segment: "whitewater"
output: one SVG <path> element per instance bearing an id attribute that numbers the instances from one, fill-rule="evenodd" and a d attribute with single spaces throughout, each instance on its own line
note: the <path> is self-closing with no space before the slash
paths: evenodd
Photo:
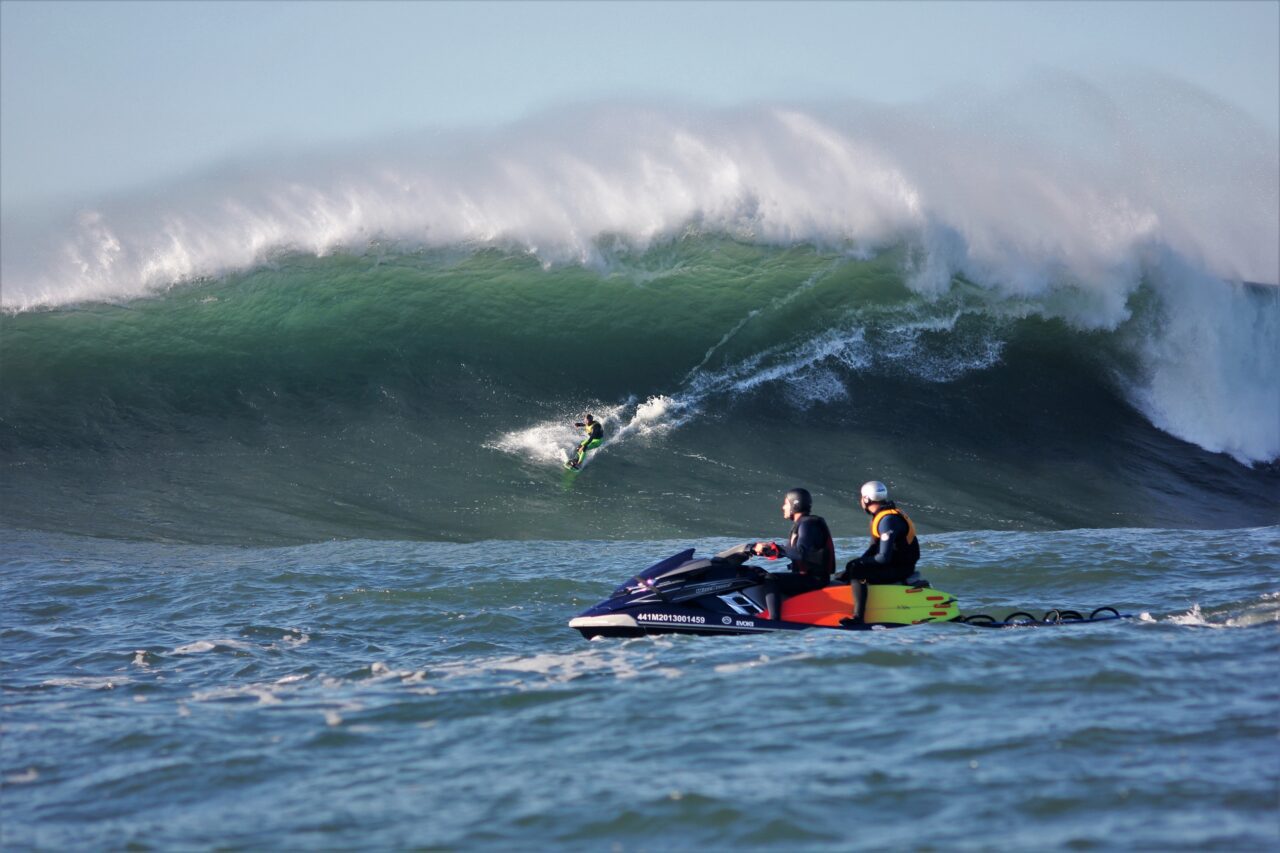
<path id="1" fill-rule="evenodd" d="M 1280 846 L 1275 670 L 1280 635 L 1280 147 L 1274 133 L 1203 92 L 1162 77 L 1100 83 L 1049 74 L 1010 91 L 953 93 L 926 104 L 768 103 L 723 109 L 629 101 L 567 106 L 500 127 L 440 130 L 322 150 L 245 155 L 182 180 L 92 201 L 59 217 L 4 211 L 0 269 L 0 845 L 7 849 L 130 847 L 556 849 L 1268 849 Z M 796 636 L 583 641 L 566 623 L 638 570 L 691 546 L 701 554 L 787 534 L 777 503 L 788 487 L 810 488 L 844 562 L 867 546 L 858 485 L 884 479 L 921 532 L 923 573 L 967 614 L 1117 607 L 1135 618 L 1105 624 L 991 631 L 957 624 Z M 579 473 L 561 467 L 587 411 L 603 421 L 607 439 Z"/>

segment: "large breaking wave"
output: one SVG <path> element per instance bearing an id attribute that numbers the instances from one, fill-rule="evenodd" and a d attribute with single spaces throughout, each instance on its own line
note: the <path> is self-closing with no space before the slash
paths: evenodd
<path id="1" fill-rule="evenodd" d="M 936 387 L 969 390 L 974 377 L 1011 367 L 1017 388 L 1037 390 L 1036 370 L 1056 365 L 1042 381 L 1068 383 L 1081 374 L 1086 401 L 1049 393 L 1041 408 L 1108 411 L 1101 399 L 1115 393 L 1157 429 L 1249 467 L 1280 458 L 1280 157 L 1275 136 L 1224 104 L 1171 80 L 1133 80 L 1106 89 L 1075 79 L 1053 77 L 1013 91 L 910 106 L 773 104 L 719 111 L 640 104 L 600 104 L 556 111 L 505 128 L 432 134 L 337 151 L 242 160 L 168 188 L 103 200 L 59 225 L 5 218 L 3 263 L 6 446 L 128 446 L 121 434 L 142 428 L 175 439 L 199 420 L 272 410 L 290 400 L 311 414 L 355 400 L 374 407 L 401 405 L 430 420 L 449 395 L 506 399 L 468 413 L 490 423 L 479 444 L 536 464 L 557 458 L 572 411 L 588 404 L 613 414 L 615 430 L 643 442 L 721 416 L 748 398 L 845 424 L 871 422 L 875 395 L 906 381 L 905 408 L 962 446 L 964 429 L 922 414 Z M 995 400 L 1008 444 L 1027 400 Z M 369 441 L 389 447 L 403 438 L 403 425 Z M 578 348 L 606 355 L 580 368 Z M 1088 434 L 1054 439 L 1061 445 L 1091 443 Z M 1189 457 L 1166 468 L 1198 469 Z"/>
<path id="2" fill-rule="evenodd" d="M 87 207 L 70 224 L 33 233 L 7 221 L 4 306 L 13 309 L 135 296 L 187 279 L 245 268 L 282 249 L 324 253 L 380 240 L 435 247 L 462 244 L 516 246 L 550 262 L 608 263 L 600 238 L 607 234 L 638 249 L 696 227 L 771 243 L 871 248 L 909 238 L 923 249 L 912 283 L 919 289 L 945 290 L 955 272 L 1007 293 L 1027 296 L 1069 285 L 1093 295 L 1096 312 L 1077 315 L 1087 325 L 1114 325 L 1145 266 L 1171 253 L 1206 275 L 1230 281 L 1280 282 L 1280 166 L 1275 135 L 1211 96 L 1169 80 L 1132 81 L 1107 89 L 1061 76 L 995 96 L 971 97 L 909 107 L 772 105 L 721 111 L 604 105 L 557 111 L 499 130 L 445 133 L 307 156 L 294 153 L 231 164 L 181 184 Z"/>

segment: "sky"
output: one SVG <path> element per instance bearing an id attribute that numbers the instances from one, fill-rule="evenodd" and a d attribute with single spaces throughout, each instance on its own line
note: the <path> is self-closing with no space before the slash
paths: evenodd
<path id="1" fill-rule="evenodd" d="M 914 102 L 958 89 L 1000 90 L 1044 69 L 1090 76 L 1135 71 L 1174 75 L 1239 108 L 1271 132 L 1280 134 L 1280 0 L 1252 2 L 687 2 L 172 2 L 43 2 L 0 0 L 0 206 L 7 214 L 46 205 L 82 204 L 103 193 L 144 190 L 227 158 L 376 138 L 401 132 L 500 124 L 573 102 L 617 98 L 657 98 L 718 108 L 758 101 L 857 99 L 889 103 Z"/>

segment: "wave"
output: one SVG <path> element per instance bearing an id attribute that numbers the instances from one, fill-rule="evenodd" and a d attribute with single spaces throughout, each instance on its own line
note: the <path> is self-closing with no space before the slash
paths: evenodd
<path id="1" fill-rule="evenodd" d="M 865 259 L 809 247 L 763 247 L 705 235 L 634 254 L 615 254 L 608 274 L 577 267 L 546 269 L 523 253 L 370 253 L 319 259 L 280 257 L 272 267 L 126 308 L 12 315 L 5 321 L 14 391 L 84 381 L 118 404 L 154 409 L 153 391 L 171 408 L 177 394 L 187 407 L 268 405 L 251 400 L 264 386 L 274 398 L 296 387 L 313 398 L 321 387 L 334 396 L 377 393 L 366 380 L 373 374 L 403 375 L 411 362 L 432 367 L 411 381 L 468 396 L 481 371 L 516 397 L 564 396 L 564 375 L 578 348 L 592 354 L 583 370 L 599 407 L 621 408 L 655 397 L 672 427 L 706 409 L 707 401 L 772 388 L 791 409 L 851 401 L 851 376 L 901 375 L 924 383 L 947 383 L 1001 363 L 1013 330 L 1047 322 L 1042 332 L 1068 341 L 1074 359 L 1104 363 L 1105 381 L 1159 429 L 1249 465 L 1280 458 L 1280 289 L 1218 282 L 1213 291 L 1200 273 L 1172 261 L 1153 268 L 1124 306 L 1125 320 L 1111 329 L 1079 328 L 1080 318 L 1096 304 L 1089 295 L 1063 289 L 1041 297 L 1009 297 L 958 277 L 947 294 L 920 294 L 910 287 L 914 249 L 901 245 Z M 496 441 L 498 447 L 532 442 L 544 449 L 564 441 L 562 421 L 574 416 L 557 408 L 554 421 Z"/>
<path id="2" fill-rule="evenodd" d="M 1280 445 L 1280 286 L 1280 260 L 1280 159 L 1275 138 L 1228 107 L 1174 81 L 1145 79 L 1108 88 L 1058 76 L 1003 93 L 907 107 L 775 104 L 721 111 L 601 104 L 553 112 L 504 129 L 444 134 L 319 154 L 233 163 L 171 188 L 103 201 L 60 227 L 5 217 L 0 322 L 0 454 L 19 486 L 55 498 L 108 458 L 128 470 L 103 487 L 126 505 L 157 484 L 135 469 L 162 455 L 184 469 L 194 519 L 227 468 L 223 499 L 259 478 L 297 529 L 413 536 L 415 513 L 445 506 L 406 473 L 422 463 L 452 493 L 482 482 L 473 507 L 513 501 L 512 465 L 535 479 L 553 469 L 576 438 L 569 424 L 589 408 L 605 418 L 611 439 L 597 457 L 625 467 L 645 458 L 657 483 L 698 465 L 720 489 L 740 488 L 736 478 L 764 477 L 791 422 L 804 424 L 812 454 L 965 495 L 1030 477 L 1037 500 L 963 517 L 940 514 L 938 525 L 1087 524 L 1098 496 L 1085 486 L 1055 497 L 1051 465 L 1122 481 L 1112 501 L 1128 523 L 1195 524 L 1197 491 L 1222 503 L 1214 525 L 1267 520 Z M 917 458 L 844 449 L 852 438 L 875 446 L 883 429 L 921 449 Z M 527 524 L 542 524 L 555 503 L 535 498 Z M 1149 502 L 1151 515 L 1123 515 L 1135 494 Z M 825 467 L 792 458 L 790 468 L 820 478 Z M 17 512 L 37 526 L 61 510 Z M 457 538 L 448 521 L 437 520 L 428 535 Z M 266 531 L 270 521 L 237 517 L 235 524 Z M 711 431 L 726 452 L 712 452 L 700 438 Z M 664 521 L 629 533 L 673 533 Z"/>
<path id="3" fill-rule="evenodd" d="M 38 230 L 7 216 L 5 245 L 3 305 L 10 310 L 135 297 L 179 282 L 248 268 L 281 251 L 324 253 L 388 242 L 417 247 L 492 246 L 525 250 L 547 263 L 583 263 L 607 268 L 615 243 L 641 250 L 694 228 L 777 245 L 812 244 L 861 250 L 908 240 L 921 248 L 911 283 L 920 292 L 945 292 L 956 274 L 1013 295 L 1041 294 L 1065 285 L 1091 293 L 1096 314 L 1076 317 L 1090 327 L 1115 325 L 1150 256 L 1172 254 L 1209 276 L 1232 281 L 1280 282 L 1280 160 L 1274 135 L 1219 101 L 1174 79 L 1130 78 L 1104 88 L 1077 78 L 1048 76 L 1011 91 L 894 108 L 855 103 L 706 110 L 603 104 L 551 112 L 500 130 L 450 133 L 333 151 L 232 163 L 177 185 L 84 208 L 69 225 Z"/>
<path id="4" fill-rule="evenodd" d="M 440 539 L 718 536 L 743 528 L 782 484 L 806 483 L 827 502 L 842 502 L 873 475 L 916 497 L 916 521 L 932 529 L 1089 526 L 1237 526 L 1275 521 L 1280 469 L 1264 455 L 1280 430 L 1265 411 L 1277 363 L 1260 356 L 1274 341 L 1276 289 L 1239 286 L 1234 316 L 1253 318 L 1253 330 L 1200 328 L 1200 338 L 1167 337 L 1172 308 L 1158 284 L 1142 285 L 1127 305 L 1131 317 L 1113 330 L 1079 330 L 1064 296 L 1009 298 L 958 277 L 949 293 L 922 295 L 907 285 L 913 248 L 902 244 L 862 258 L 811 247 L 766 247 L 721 236 L 692 236 L 639 253 L 617 254 L 607 274 L 578 266 L 546 268 L 527 254 L 491 250 L 278 257 L 268 266 L 117 305 L 83 305 L 0 316 L 0 466 L 0 518 L 10 526 L 198 541 L 291 542 L 342 536 Z M 604 420 L 608 439 L 577 483 L 561 483 L 560 463 L 578 438 L 572 425 L 586 410 Z M 1214 441 L 1238 449 L 1235 457 L 1183 442 L 1155 426 L 1144 405 L 1202 417 Z M 1183 381 L 1153 386 L 1152 378 L 1181 370 Z M 1195 379 L 1222 370 L 1223 382 L 1201 388 Z"/>

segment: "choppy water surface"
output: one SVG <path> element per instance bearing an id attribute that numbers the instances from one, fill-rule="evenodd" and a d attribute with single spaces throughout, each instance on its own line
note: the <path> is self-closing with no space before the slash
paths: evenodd
<path id="1" fill-rule="evenodd" d="M 1263 849 L 1280 843 L 1275 795 L 1280 779 L 1275 668 L 1280 650 L 1280 528 L 1218 532 L 1136 531 L 941 534 L 929 538 L 925 556 L 934 585 L 958 595 L 967 613 L 1114 605 L 1138 618 L 1090 626 L 989 630 L 946 624 L 857 634 L 813 631 L 802 635 L 585 641 L 565 626 L 569 617 L 605 595 L 623 576 L 680 548 L 684 541 L 415 543 L 358 541 L 266 550 L 115 542 L 13 531 L 3 545 L 3 844 L 6 849 L 125 846 L 526 848 L 1026 849 L 1051 848 Z"/>

